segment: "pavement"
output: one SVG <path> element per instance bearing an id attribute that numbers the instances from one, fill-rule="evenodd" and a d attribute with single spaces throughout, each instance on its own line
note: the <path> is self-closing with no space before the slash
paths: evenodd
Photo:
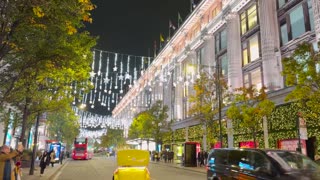
<path id="1" fill-rule="evenodd" d="M 55 166 L 53 167 L 49 166 L 48 165 L 44 171 L 44 175 L 42 176 L 40 176 L 40 171 L 39 162 L 36 162 L 35 165 L 34 175 L 29 175 L 30 168 L 22 168 L 22 180 L 40 180 L 38 179 L 45 180 L 54 180 L 60 169 L 64 167 L 68 162 L 71 159 L 65 159 L 62 164 L 57 163 L 53 165 Z M 178 163 L 172 162 L 174 163 L 166 163 L 162 161 L 157 162 L 153 161 L 150 161 L 150 163 L 155 164 L 162 166 L 168 166 L 173 168 L 177 168 L 200 173 L 206 173 L 206 169 L 204 166 L 200 167 L 185 167 Z"/>
<path id="2" fill-rule="evenodd" d="M 173 168 L 177 168 L 186 170 L 191 171 L 202 173 L 206 173 L 206 168 L 205 166 L 199 167 L 185 167 L 181 165 L 183 164 L 173 162 L 173 163 L 166 162 L 168 163 L 166 163 L 162 161 L 157 161 L 159 162 L 154 161 L 150 161 L 150 163 L 155 164 L 157 164 L 163 166 L 169 166 Z"/>
<path id="3" fill-rule="evenodd" d="M 35 169 L 33 175 L 29 175 L 30 167 L 22 168 L 22 180 L 53 180 L 57 174 L 57 173 L 61 168 L 67 164 L 67 161 L 70 159 L 65 159 L 62 164 L 56 163 L 55 162 L 54 167 L 51 167 L 51 164 L 45 168 L 44 173 L 41 177 L 40 174 L 40 172 L 39 161 L 36 161 L 35 164 Z"/>

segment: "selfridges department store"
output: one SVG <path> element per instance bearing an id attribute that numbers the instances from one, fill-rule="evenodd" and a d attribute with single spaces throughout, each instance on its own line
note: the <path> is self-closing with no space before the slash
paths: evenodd
<path id="1" fill-rule="evenodd" d="M 281 59 L 291 55 L 299 43 L 307 41 L 314 44 L 314 48 L 318 49 L 316 42 L 320 40 L 320 0 L 203 0 L 197 6 L 162 49 L 156 57 L 152 64 L 140 78 L 133 88 L 129 91 L 113 111 L 113 117 L 126 120 L 130 123 L 137 112 L 146 110 L 149 106 L 157 100 L 161 100 L 169 107 L 168 120 L 175 119 L 175 123 L 170 127 L 176 132 L 183 130 L 184 139 L 179 141 L 199 141 L 204 144 L 200 138 L 193 138 L 193 127 L 199 125 L 199 121 L 187 113 L 190 106 L 188 98 L 194 92 L 192 84 L 199 75 L 200 69 L 212 74 L 220 66 L 222 74 L 226 79 L 231 88 L 247 87 L 254 85 L 258 88 L 264 86 L 268 89 L 268 96 L 278 107 L 285 103 L 284 99 L 288 92 L 292 91 L 292 87 L 285 87 L 284 77 L 281 75 L 282 67 Z M 231 121 L 225 118 L 226 107 L 222 111 L 224 123 L 227 129 L 224 135 L 225 146 L 231 147 L 238 146 L 240 140 L 236 138 L 236 134 L 233 130 Z M 268 142 L 274 146 L 278 142 Z M 272 131 L 268 134 L 272 137 Z M 293 138 L 289 136 L 285 139 Z M 174 139 L 172 143 L 178 141 Z M 190 67 L 194 68 L 190 71 Z"/>

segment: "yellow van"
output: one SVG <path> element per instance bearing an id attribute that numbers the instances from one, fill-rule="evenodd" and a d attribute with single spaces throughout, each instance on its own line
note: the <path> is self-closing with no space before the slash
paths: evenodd
<path id="1" fill-rule="evenodd" d="M 147 167 L 149 163 L 150 156 L 149 151 L 139 150 L 119 150 L 117 153 L 117 169 L 114 171 L 113 176 L 113 180 L 150 180 L 150 175 L 149 171 Z"/>

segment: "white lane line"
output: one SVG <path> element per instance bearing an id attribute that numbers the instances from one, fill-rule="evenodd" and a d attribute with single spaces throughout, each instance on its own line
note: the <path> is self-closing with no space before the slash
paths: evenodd
<path id="1" fill-rule="evenodd" d="M 66 167 L 69 162 L 70 161 L 66 161 L 63 166 L 63 168 L 62 166 L 54 176 L 54 177 L 50 179 L 54 180 L 57 180 L 58 178 L 61 174 L 62 170 Z"/>

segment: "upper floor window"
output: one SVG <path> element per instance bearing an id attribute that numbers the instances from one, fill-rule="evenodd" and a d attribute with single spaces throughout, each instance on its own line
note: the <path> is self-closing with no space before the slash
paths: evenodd
<path id="1" fill-rule="evenodd" d="M 217 55 L 221 50 L 223 50 L 227 48 L 227 33 L 226 29 L 225 29 L 221 31 L 215 35 L 215 51 Z"/>
<path id="2" fill-rule="evenodd" d="M 280 20 L 280 28 L 281 44 L 283 45 L 287 43 L 287 42 L 297 38 L 304 34 L 306 32 L 314 29 L 314 20 L 312 6 L 311 0 L 309 0 L 301 3 L 296 6 L 285 13 L 285 14 Z"/>
<path id="3" fill-rule="evenodd" d="M 242 36 L 244 34 L 255 27 L 258 23 L 258 19 L 257 6 L 258 5 L 254 4 L 240 15 L 241 19 L 241 32 Z"/>
<path id="4" fill-rule="evenodd" d="M 280 9 L 281 8 L 287 3 L 293 0 L 278 0 L 278 8 Z"/>
<path id="5" fill-rule="evenodd" d="M 260 51 L 259 38 L 258 34 L 256 34 L 254 35 L 242 43 L 242 52 L 243 66 L 247 64 L 260 58 Z"/>
<path id="6" fill-rule="evenodd" d="M 203 47 L 199 49 L 196 53 L 196 57 L 197 63 L 196 61 L 197 67 L 196 65 L 197 69 L 193 70 L 197 72 L 193 72 L 199 74 L 200 72 L 200 68 L 201 70 L 204 63 L 205 65 L 205 61 L 204 56 L 205 58 L 204 54 L 204 50 L 205 50 Z"/>
<path id="7" fill-rule="evenodd" d="M 310 0 L 308 0 L 307 4 L 309 16 L 310 26 L 310 28 L 313 32 L 314 28 L 314 15 L 312 5 L 312 1 Z"/>

